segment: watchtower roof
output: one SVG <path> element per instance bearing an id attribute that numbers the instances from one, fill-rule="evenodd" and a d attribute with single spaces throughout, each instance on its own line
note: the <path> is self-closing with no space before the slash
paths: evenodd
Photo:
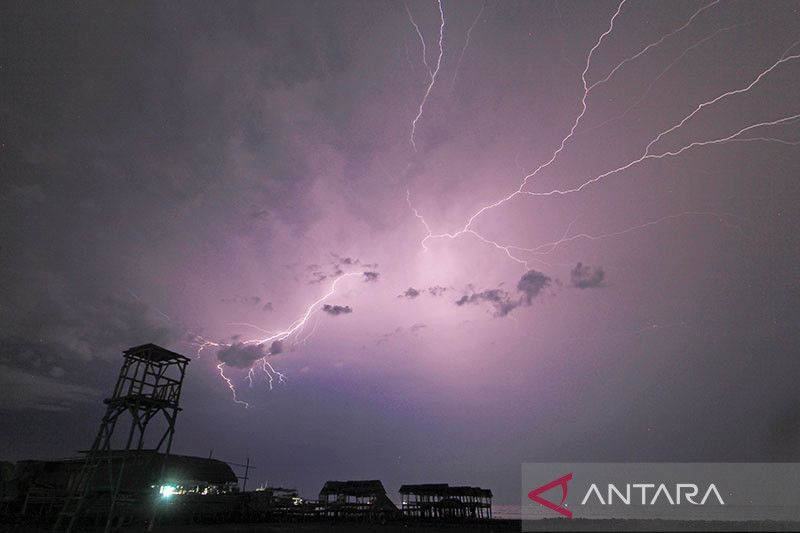
<path id="1" fill-rule="evenodd" d="M 169 362 L 171 361 L 187 363 L 191 360 L 187 357 L 154 344 L 148 343 L 125 350 L 123 354 L 127 356 L 134 356 L 155 362 Z"/>

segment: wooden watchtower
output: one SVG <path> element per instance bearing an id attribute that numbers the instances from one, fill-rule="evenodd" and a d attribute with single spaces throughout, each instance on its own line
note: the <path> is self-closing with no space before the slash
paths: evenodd
<path id="1" fill-rule="evenodd" d="M 111 531 L 125 465 L 124 456 L 145 449 L 147 441 L 156 443 L 149 450 L 163 453 L 164 463 L 171 448 L 179 406 L 181 390 L 189 358 L 153 344 L 146 344 L 123 351 L 123 364 L 112 396 L 104 401 L 107 406 L 106 412 L 102 419 L 99 430 L 79 475 L 69 490 L 70 495 L 66 500 L 53 530 L 72 532 L 80 520 L 82 511 L 90 500 L 94 503 L 103 498 L 107 499 L 108 509 L 105 532 Z M 164 418 L 156 431 L 145 440 L 148 424 L 160 414 Z M 127 433 L 115 434 L 118 423 L 124 424 L 123 420 L 129 418 L 131 423 Z M 123 455 L 123 460 L 112 461 L 113 455 L 119 457 L 120 451 Z M 96 476 L 101 469 L 108 472 L 105 476 Z M 116 439 L 118 448 L 114 450 L 111 446 Z"/>

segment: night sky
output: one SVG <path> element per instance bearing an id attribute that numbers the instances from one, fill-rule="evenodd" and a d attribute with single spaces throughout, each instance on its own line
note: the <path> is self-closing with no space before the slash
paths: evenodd
<path id="1" fill-rule="evenodd" d="M 517 503 L 522 461 L 799 461 L 800 448 L 800 2 L 543 2 L 417 0 L 407 2 L 2 2 L 0 21 L 0 459 L 65 457 L 90 447 L 126 348 L 151 341 L 191 357 L 173 451 L 255 464 L 253 483 L 291 486 L 314 498 L 326 479 L 381 479 L 392 496 L 401 483 L 441 482 L 489 487 L 500 503 Z M 237 390 L 237 404 L 219 368 Z"/>

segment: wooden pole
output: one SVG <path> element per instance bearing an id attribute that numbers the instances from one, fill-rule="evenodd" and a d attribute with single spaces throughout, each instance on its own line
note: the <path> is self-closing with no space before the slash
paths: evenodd
<path id="1" fill-rule="evenodd" d="M 248 479 L 249 465 L 249 455 L 246 460 L 245 469 L 245 473 L 243 479 L 242 493 L 246 491 L 246 484 Z"/>

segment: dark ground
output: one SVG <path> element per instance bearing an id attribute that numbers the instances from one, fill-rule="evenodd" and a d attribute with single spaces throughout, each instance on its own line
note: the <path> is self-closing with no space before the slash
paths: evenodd
<path id="1" fill-rule="evenodd" d="M 393 523 L 384 525 L 371 523 L 331 522 L 279 523 L 185 525 L 162 525 L 155 528 L 155 532 L 194 533 L 366 533 L 370 532 L 387 533 L 455 533 L 460 531 L 479 533 L 503 533 L 525 531 L 800 531 L 800 523 L 763 521 L 759 522 L 689 522 L 658 520 L 623 520 L 554 519 L 525 522 L 525 530 L 517 520 L 497 520 L 476 524 L 413 524 Z M 43 526 L 7 525 L 0 525 L 0 533 L 48 533 L 50 528 Z M 118 533 L 143 533 L 143 527 L 128 527 Z M 93 529 L 81 533 L 94 533 Z"/>

